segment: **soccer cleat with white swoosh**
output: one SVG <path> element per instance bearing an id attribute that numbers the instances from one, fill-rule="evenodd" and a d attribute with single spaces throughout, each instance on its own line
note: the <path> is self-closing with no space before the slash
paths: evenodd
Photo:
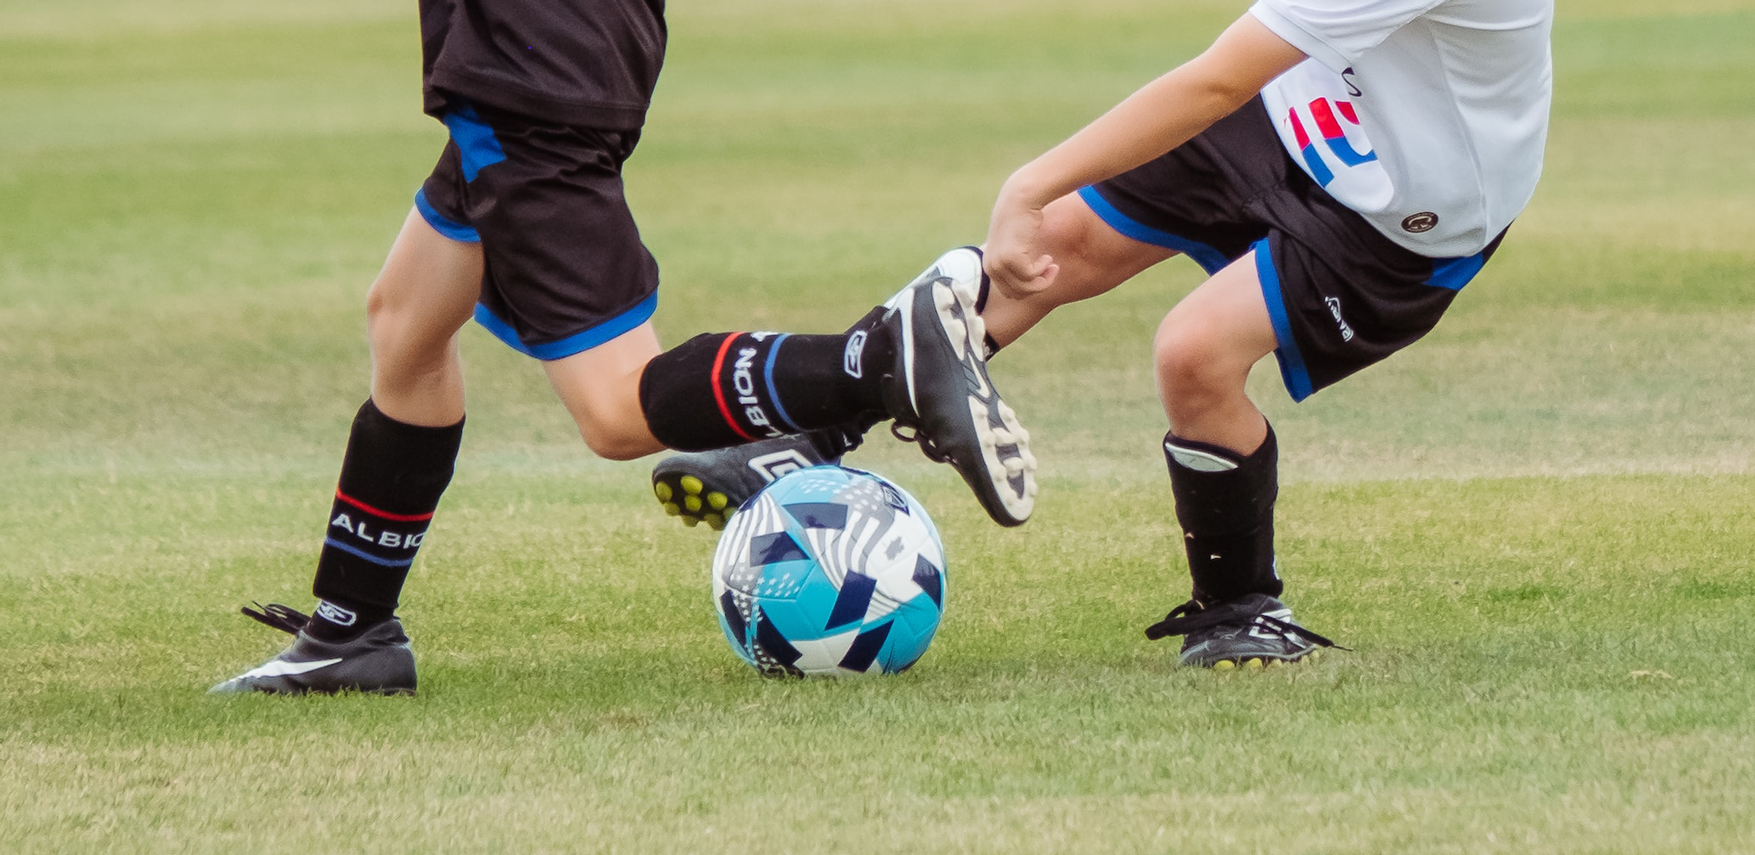
<path id="1" fill-rule="evenodd" d="M 1029 434 L 993 387 L 986 369 L 986 328 L 977 308 L 985 277 L 980 249 L 964 247 L 948 252 L 886 304 L 877 322 L 893 343 L 896 359 L 883 378 L 882 394 L 897 438 L 917 442 L 929 458 L 954 466 L 993 520 L 1008 527 L 1023 524 L 1032 512 L 1038 489 L 1035 477 L 1037 462 L 1029 447 Z"/>
<path id="2" fill-rule="evenodd" d="M 209 693 L 330 694 L 346 691 L 390 695 L 413 695 L 416 688 L 415 662 L 408 639 L 399 621 L 393 617 L 366 629 L 359 636 L 344 642 L 327 642 L 313 638 L 303 631 L 310 618 L 281 604 L 270 604 L 258 612 L 245 607 L 243 613 L 265 624 L 296 635 L 292 644 L 262 665 L 212 687 Z"/>

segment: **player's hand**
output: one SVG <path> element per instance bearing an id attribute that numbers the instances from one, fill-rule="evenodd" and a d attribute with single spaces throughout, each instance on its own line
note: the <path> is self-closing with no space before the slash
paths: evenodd
<path id="1" fill-rule="evenodd" d="M 992 283 L 1006 298 L 1023 299 L 1050 287 L 1060 269 L 1051 256 L 1040 251 L 1041 233 L 1043 225 L 1042 206 L 1028 203 L 1004 188 L 994 208 L 984 249 L 984 268 Z"/>

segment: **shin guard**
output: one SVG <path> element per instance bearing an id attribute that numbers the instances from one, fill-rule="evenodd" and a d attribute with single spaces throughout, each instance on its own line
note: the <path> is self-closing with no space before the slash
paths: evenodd
<path id="1" fill-rule="evenodd" d="M 1253 592 L 1278 597 L 1284 588 L 1276 572 L 1273 544 L 1273 509 L 1277 494 L 1277 445 L 1271 425 L 1261 446 L 1246 456 L 1221 447 L 1166 435 L 1164 444 L 1178 520 L 1183 530 L 1195 601 L 1211 603 L 1233 600 Z"/>

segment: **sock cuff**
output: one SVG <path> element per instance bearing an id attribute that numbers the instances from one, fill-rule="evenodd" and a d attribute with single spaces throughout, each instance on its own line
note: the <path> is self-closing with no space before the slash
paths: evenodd
<path id="1" fill-rule="evenodd" d="M 431 427 L 403 423 L 383 413 L 369 398 L 356 414 L 337 486 L 338 500 L 350 500 L 384 516 L 431 514 L 451 479 L 460 447 L 464 421 L 447 426 Z"/>
<path id="2" fill-rule="evenodd" d="M 1277 493 L 1277 445 L 1271 426 L 1261 445 L 1247 455 L 1213 444 L 1181 439 L 1170 434 L 1165 437 L 1164 447 L 1178 519 L 1186 532 L 1202 536 L 1226 534 L 1250 530 L 1262 519 L 1270 518 Z"/>
<path id="3" fill-rule="evenodd" d="M 1180 468 L 1196 472 L 1221 472 L 1257 468 L 1268 461 L 1277 460 L 1277 440 L 1270 422 L 1266 427 L 1266 434 L 1262 442 L 1254 451 L 1244 454 L 1220 445 L 1176 437 L 1173 431 L 1165 434 L 1163 445 L 1167 460 L 1173 470 Z"/>
<path id="4" fill-rule="evenodd" d="M 442 426 L 423 426 L 400 421 L 386 414 L 379 408 L 374 399 L 368 398 L 355 416 L 355 427 L 364 427 L 369 430 L 395 436 L 401 442 L 416 445 L 429 445 L 440 451 L 460 445 L 460 439 L 466 419 L 461 419 L 454 424 Z"/>

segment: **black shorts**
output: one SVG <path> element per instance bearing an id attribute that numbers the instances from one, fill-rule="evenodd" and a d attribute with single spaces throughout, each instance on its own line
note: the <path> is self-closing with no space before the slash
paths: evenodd
<path id="1" fill-rule="evenodd" d="M 543 360 L 560 359 L 600 345 L 646 322 L 657 307 L 658 265 L 643 244 L 623 193 L 621 166 L 637 144 L 638 132 L 568 127 L 465 104 L 443 115 L 451 136 L 434 169 L 415 198 L 416 208 L 431 227 L 452 240 L 481 243 L 486 265 L 475 319 L 512 348 Z"/>
<path id="2" fill-rule="evenodd" d="M 1462 258 L 1429 258 L 1392 242 L 1358 214 L 1337 202 L 1294 163 L 1283 147 L 1259 97 L 1182 146 L 1145 165 L 1079 192 L 1098 217 L 1127 237 L 1187 254 L 1211 274 L 1254 250 L 1257 271 L 1278 343 L 1276 354 L 1288 393 L 1299 401 L 1410 344 L 1432 329 L 1460 289 L 1480 271 L 1504 234 L 1478 255 Z"/>

